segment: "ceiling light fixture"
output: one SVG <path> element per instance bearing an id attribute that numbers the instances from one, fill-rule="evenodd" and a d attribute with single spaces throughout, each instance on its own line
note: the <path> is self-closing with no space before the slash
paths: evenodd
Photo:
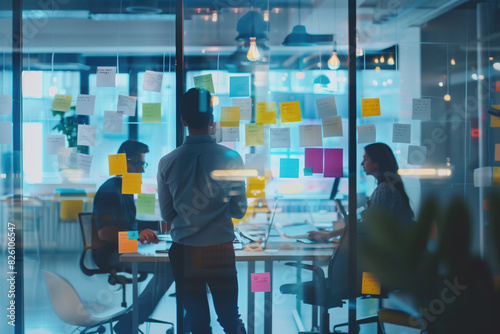
<path id="1" fill-rule="evenodd" d="M 391 54 L 387 60 L 387 64 L 392 66 L 393 65 L 395 64 L 395 61 L 392 55 Z"/>

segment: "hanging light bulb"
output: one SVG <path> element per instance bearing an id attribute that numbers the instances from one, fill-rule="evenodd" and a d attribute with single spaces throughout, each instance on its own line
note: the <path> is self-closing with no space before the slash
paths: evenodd
<path id="1" fill-rule="evenodd" d="M 382 54 L 382 56 L 380 56 L 379 61 L 380 59 L 380 63 L 384 63 L 385 62 L 385 58 Z"/>
<path id="2" fill-rule="evenodd" d="M 219 97 L 214 95 L 213 97 L 212 95 L 212 106 L 217 106 L 219 103 Z"/>
<path id="3" fill-rule="evenodd" d="M 390 55 L 387 61 L 387 64 L 390 65 L 394 65 L 395 63 L 394 59 L 392 55 Z"/>
<path id="4" fill-rule="evenodd" d="M 340 61 L 337 55 L 337 52 L 335 51 L 333 51 L 331 56 L 328 61 L 328 67 L 332 70 L 336 70 L 340 68 Z"/>
<path id="5" fill-rule="evenodd" d="M 217 11 L 214 11 L 212 14 L 212 22 L 217 22 L 218 20 L 218 15 Z"/>
<path id="6" fill-rule="evenodd" d="M 444 100 L 448 102 L 451 100 L 451 96 L 449 94 L 445 94 L 447 95 L 444 95 Z"/>
<path id="7" fill-rule="evenodd" d="M 256 42 L 256 38 L 254 37 L 250 37 L 250 46 L 247 55 L 248 60 L 253 61 L 258 61 L 260 58 L 260 53 L 257 47 Z"/>

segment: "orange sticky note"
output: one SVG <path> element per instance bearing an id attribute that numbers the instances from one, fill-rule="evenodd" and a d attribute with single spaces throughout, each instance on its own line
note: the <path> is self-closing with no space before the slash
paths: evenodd
<path id="1" fill-rule="evenodd" d="M 381 115 L 380 102 L 379 98 L 370 98 L 368 99 L 362 99 L 362 117 L 379 116 Z"/>
<path id="2" fill-rule="evenodd" d="M 136 239 L 130 239 L 129 236 L 129 231 L 121 231 L 119 232 L 118 233 L 118 247 L 119 253 L 131 253 L 138 252 L 138 240 Z"/>
<path id="3" fill-rule="evenodd" d="M 299 122 L 301 121 L 301 117 L 300 102 L 298 101 L 292 101 L 290 102 L 281 102 L 280 105 L 281 122 L 283 123 L 290 122 Z"/>
<path id="4" fill-rule="evenodd" d="M 126 173 L 128 174 L 123 174 L 122 187 L 122 193 L 125 194 L 140 194 L 141 192 L 142 174 L 140 173 Z"/>
<path id="5" fill-rule="evenodd" d="M 245 124 L 245 136 L 246 146 L 253 146 L 264 145 L 264 131 L 263 126 L 264 125 L 260 124 L 248 123 L 250 124 Z"/>
<path id="6" fill-rule="evenodd" d="M 256 113 L 256 123 L 259 124 L 276 124 L 276 102 L 259 102 L 258 104 L 257 102 Z"/>
<path id="7" fill-rule="evenodd" d="M 373 274 L 374 273 L 367 272 L 363 272 L 362 279 L 362 294 L 375 295 L 379 295 L 381 291 L 381 287 L 380 282 Z"/>
<path id="8" fill-rule="evenodd" d="M 265 198 L 265 177 L 248 177 L 247 180 L 247 198 Z"/>
<path id="9" fill-rule="evenodd" d="M 221 107 L 221 114 L 220 127 L 239 127 L 240 115 L 240 108 L 238 107 Z"/>
<path id="10" fill-rule="evenodd" d="M 500 161 L 500 144 L 495 144 L 495 161 Z"/>
<path id="11" fill-rule="evenodd" d="M 108 155 L 109 174 L 110 176 L 115 175 L 122 175 L 127 173 L 127 169 L 126 154 L 124 153 L 120 153 L 122 154 L 118 154 Z"/>
<path id="12" fill-rule="evenodd" d="M 496 83 L 496 91 L 500 91 L 500 80 L 497 80 Z"/>

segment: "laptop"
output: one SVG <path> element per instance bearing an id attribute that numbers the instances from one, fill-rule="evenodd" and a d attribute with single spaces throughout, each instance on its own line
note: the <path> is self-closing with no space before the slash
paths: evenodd
<path id="1" fill-rule="evenodd" d="M 271 217 L 265 231 L 264 237 L 260 239 L 256 240 L 248 236 L 242 232 L 237 227 L 236 229 L 235 238 L 236 236 L 235 242 L 233 242 L 235 249 L 243 249 L 243 247 L 248 246 L 251 248 L 262 248 L 262 251 L 266 249 L 268 243 L 271 230 L 273 226 L 278 204 L 278 199 L 276 199 L 273 208 L 272 212 Z M 237 245 L 238 243 L 242 246 Z"/>

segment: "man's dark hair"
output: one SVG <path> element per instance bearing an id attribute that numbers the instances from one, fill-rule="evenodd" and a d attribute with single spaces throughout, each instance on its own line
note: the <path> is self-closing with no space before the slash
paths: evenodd
<path id="1" fill-rule="evenodd" d="M 194 129 L 198 130 L 205 129 L 213 118 L 213 109 L 211 103 L 211 94 L 207 90 L 195 88 L 192 88 L 183 94 L 181 107 L 182 107 L 181 115 L 188 126 Z"/>
<path id="2" fill-rule="evenodd" d="M 148 153 L 149 149 L 147 145 L 141 142 L 133 140 L 128 140 L 124 142 L 123 142 L 119 148 L 117 153 L 119 154 L 121 153 L 125 153 L 127 157 L 127 158 L 131 158 L 136 157 L 143 153 Z"/>

